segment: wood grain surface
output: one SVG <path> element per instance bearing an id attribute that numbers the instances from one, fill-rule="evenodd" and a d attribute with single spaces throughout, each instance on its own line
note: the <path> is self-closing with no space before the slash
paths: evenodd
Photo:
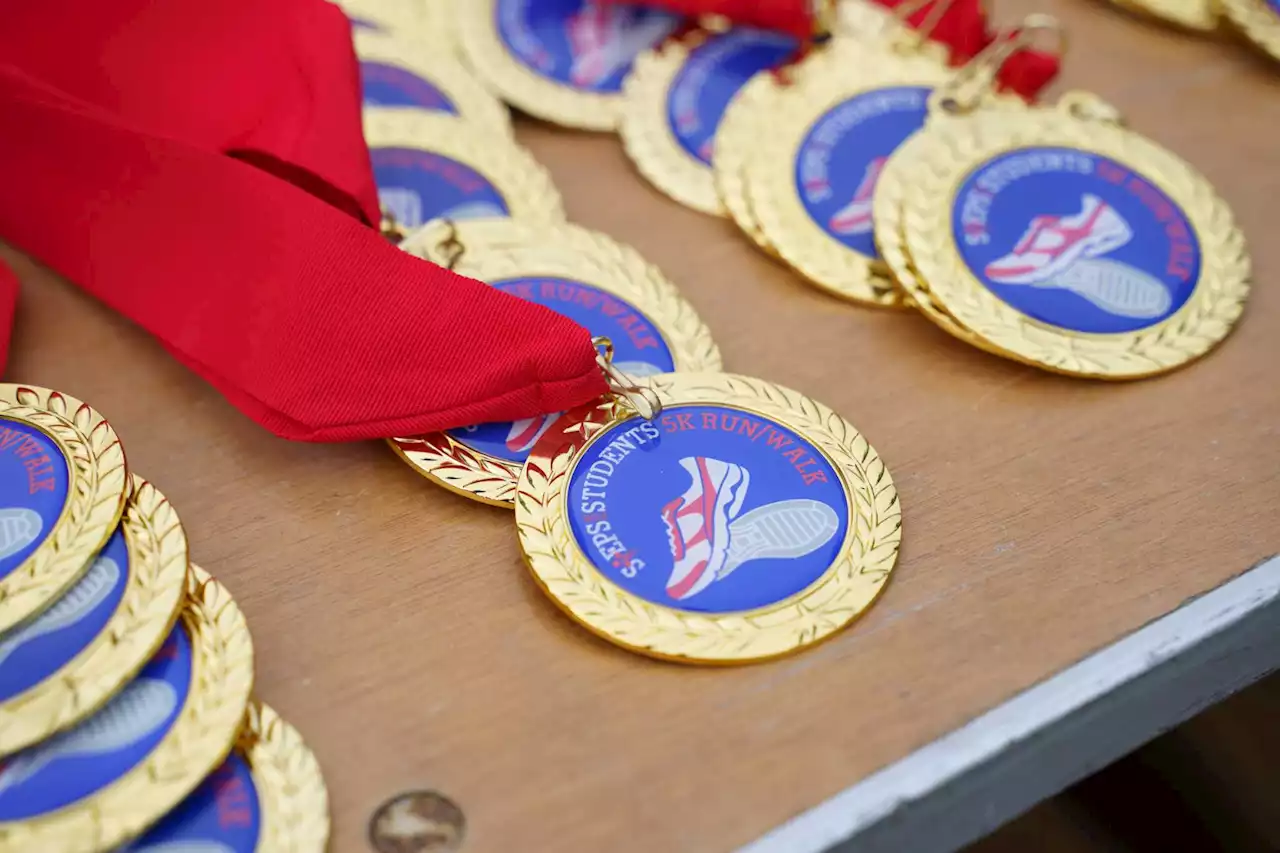
<path id="1" fill-rule="evenodd" d="M 258 694 L 304 732 L 324 766 L 332 797 L 335 852 L 365 851 L 365 821 L 383 799 L 407 788 L 434 788 L 453 798 L 468 815 L 467 851 L 723 851 L 733 848 L 1280 549 L 1280 392 L 1280 242 L 1273 237 L 1280 189 L 1280 73 L 1239 48 L 1166 31 L 1099 4 L 1064 0 L 1038 6 L 1067 22 L 1074 46 L 1064 83 L 1097 91 L 1123 109 L 1132 124 L 1198 165 L 1232 204 L 1255 249 L 1256 286 L 1243 323 L 1224 347 L 1190 369 L 1156 380 L 1118 386 L 1056 377 L 971 350 L 910 313 L 865 311 L 824 297 L 760 254 L 728 224 L 681 209 L 639 181 L 615 140 L 522 123 L 518 135 L 555 174 L 574 220 L 634 244 L 681 286 L 715 332 L 729 369 L 779 382 L 822 400 L 859 425 L 892 469 L 904 507 L 904 553 L 887 593 L 865 618 L 829 643 L 793 659 L 736 670 L 699 670 L 638 658 L 590 637 L 543 598 L 521 565 L 510 513 L 469 503 L 420 479 L 382 445 L 308 446 L 279 441 L 248 421 L 130 324 L 18 254 L 5 252 L 24 282 L 8 379 L 55 387 L 90 401 L 114 421 L 134 469 L 160 486 L 183 514 L 195 559 L 227 583 L 245 611 L 257 642 Z M 1012 1 L 998 11 L 1008 20 L 1031 7 Z"/>

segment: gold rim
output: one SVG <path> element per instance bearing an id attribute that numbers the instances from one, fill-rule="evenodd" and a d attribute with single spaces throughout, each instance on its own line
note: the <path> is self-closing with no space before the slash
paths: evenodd
<path id="1" fill-rule="evenodd" d="M 457 240 L 467 248 L 454 269 L 461 274 L 484 281 L 547 276 L 560 277 L 587 284 L 626 302 L 653 325 L 672 357 L 676 371 L 720 371 L 722 358 L 706 324 L 657 267 L 644 260 L 636 251 L 602 234 L 573 226 L 543 228 L 500 220 L 474 220 L 455 224 L 432 223 L 412 235 L 408 248 L 430 259 L 440 258 L 423 247 L 440 245 L 454 227 Z M 390 445 L 409 465 L 435 483 L 464 496 L 494 506 L 511 507 L 522 464 L 474 450 L 445 432 L 426 436 L 390 439 Z"/>
<path id="2" fill-rule="evenodd" d="M 1210 0 L 1110 0 L 1113 4 L 1129 12 L 1191 31 L 1208 33 L 1217 29 L 1220 22 L 1219 10 Z"/>
<path id="3" fill-rule="evenodd" d="M 377 28 L 374 32 L 395 37 L 426 52 L 442 52 L 450 56 L 460 55 L 459 39 L 450 0 L 342 0 L 339 5 L 348 16 L 368 22 Z"/>
<path id="4" fill-rule="evenodd" d="M 559 221 L 564 219 L 563 202 L 549 173 L 528 150 L 505 138 L 496 139 L 484 130 L 450 115 L 399 109 L 368 109 L 364 115 L 364 134 L 370 148 L 403 148 L 431 152 L 459 162 L 479 172 L 502 196 L 513 217 L 540 221 Z"/>
<path id="5" fill-rule="evenodd" d="M 777 251 L 764 236 L 757 217 L 751 205 L 746 182 L 746 170 L 758 141 L 756 118 L 769 115 L 769 109 L 778 96 L 780 89 L 773 75 L 768 72 L 754 76 L 731 102 L 717 132 L 712 168 L 713 183 L 723 209 L 743 233 L 765 252 L 776 257 Z"/>
<path id="6" fill-rule="evenodd" d="M 24 821 L 0 824 L 0 851 L 109 849 L 138 833 L 179 804 L 229 754 L 243 721 L 253 678 L 253 656 L 251 640 L 243 616 L 225 589 L 194 564 L 187 578 L 187 601 L 179 621 L 191 641 L 193 661 L 190 686 L 185 702 L 175 722 L 157 746 L 142 762 L 111 784 L 92 795 L 59 810 Z"/>
<path id="7" fill-rule="evenodd" d="M 187 540 L 176 511 L 154 485 L 134 475 L 132 492 L 121 522 L 128 554 L 127 582 L 120 603 L 100 633 L 71 660 L 32 688 L 0 704 L 0 755 L 13 753 L 70 726 L 98 710 L 122 685 L 131 680 L 162 644 L 172 628 L 184 598 L 188 565 Z"/>
<path id="8" fill-rule="evenodd" d="M 834 635 L 867 609 L 883 589 L 897 560 L 901 538 L 901 512 L 897 493 L 885 464 L 854 426 L 827 407 L 789 389 L 758 380 L 729 374 L 664 374 L 645 381 L 666 406 L 706 403 L 738 408 L 773 420 L 798 434 L 824 454 L 841 479 L 849 509 L 848 532 L 837 559 L 814 584 L 778 604 L 745 613 L 713 614 L 688 612 L 660 606 L 621 589 L 599 571 L 572 538 L 567 513 L 567 491 L 576 459 L 593 439 L 635 415 L 613 403 L 583 408 L 574 413 L 573 430 L 541 441 L 522 472 L 515 509 L 518 534 L 526 561 L 540 588 L 575 621 L 609 641 L 641 654 L 685 663 L 740 664 L 791 654 Z"/>
<path id="9" fill-rule="evenodd" d="M 1016 111 L 981 111 L 968 118 L 928 126 L 912 149 L 911 180 L 902 203 L 903 228 L 909 260 L 939 306 L 959 324 L 1004 355 L 1057 372 L 1093 378 L 1132 379 L 1162 373 L 1200 358 L 1227 336 L 1241 314 L 1249 291 L 1250 263 L 1243 235 L 1235 224 L 1230 209 L 1202 176 L 1178 157 L 1145 138 L 1110 122 L 1080 120 L 1059 109 L 1045 108 Z M 974 276 L 961 256 L 952 231 L 951 218 L 958 191 L 968 175 L 989 160 L 1022 147 L 1068 147 L 1107 157 L 1128 167 L 1165 193 L 1184 213 L 1198 239 L 1202 257 L 1200 277 L 1188 301 L 1170 318 L 1139 332 L 1101 335 L 1075 332 L 1036 321 L 1003 302 Z"/>
<path id="10" fill-rule="evenodd" d="M 0 418 L 15 421 L 37 429 L 53 441 L 61 452 L 68 469 L 68 495 L 57 523 L 37 548 L 0 582 L 0 634 L 41 612 L 81 577 L 119 523 L 129 489 L 125 456 L 119 438 L 108 422 L 85 402 L 59 392 L 34 386 L 0 384 Z"/>
<path id="11" fill-rule="evenodd" d="M 1257 47 L 1274 59 L 1280 60 L 1280 12 L 1263 0 L 1220 0 L 1222 9 L 1229 21 Z"/>
<path id="12" fill-rule="evenodd" d="M 514 107 L 532 116 L 565 126 L 582 130 L 605 132 L 617 129 L 622 113 L 624 99 L 622 93 L 603 93 L 579 90 L 538 74 L 509 52 L 496 31 L 497 0 L 469 0 L 459 4 L 455 13 L 463 51 L 469 64 L 490 90 Z"/>
<path id="13" fill-rule="evenodd" d="M 883 51 L 862 51 L 842 63 L 828 65 L 823 73 L 811 74 L 775 102 L 773 117 L 758 143 L 759 151 L 747 168 L 747 191 L 765 240 L 774 247 L 782 258 L 813 284 L 834 295 L 861 304 L 883 307 L 902 307 L 902 293 L 893 282 L 883 261 L 852 249 L 829 234 L 810 216 L 796 187 L 795 168 L 802 144 L 817 123 L 848 100 L 880 91 L 905 87 L 934 87 L 948 80 L 952 73 L 929 56 Z"/>
<path id="14" fill-rule="evenodd" d="M 262 829 L 257 849 L 270 853 L 323 853 L 327 846 L 330 830 L 329 799 L 319 763 L 298 732 L 269 707 L 255 701 L 250 703 L 237 749 L 244 757 L 253 777 L 262 811 Z"/>
<path id="15" fill-rule="evenodd" d="M 497 129 L 509 136 L 513 133 L 509 111 L 456 60 L 420 49 L 394 36 L 356 30 L 352 34 L 358 60 L 397 67 L 409 72 L 435 87 L 452 102 L 461 118 L 487 128 Z M 414 107 L 378 107 L 374 109 L 421 109 Z"/>

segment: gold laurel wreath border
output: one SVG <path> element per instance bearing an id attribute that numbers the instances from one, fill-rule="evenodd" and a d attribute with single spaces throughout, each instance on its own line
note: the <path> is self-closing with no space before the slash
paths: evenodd
<path id="1" fill-rule="evenodd" d="M 133 474 L 132 490 L 121 521 L 128 553 L 127 582 L 122 599 L 102 631 L 72 659 L 45 680 L 0 705 L 0 755 L 13 753 L 68 727 L 95 712 L 141 669 L 162 644 L 176 621 L 185 596 L 188 567 L 188 541 L 177 514 L 163 494 L 150 483 Z"/>
<path id="2" fill-rule="evenodd" d="M 156 748 L 129 772 L 96 793 L 56 811 L 25 821 L 0 824 L 0 853 L 28 853 L 32 851 L 71 851 L 111 849 L 136 835 L 179 804 L 229 755 L 242 726 L 253 681 L 253 646 L 243 615 L 226 589 L 197 566 L 191 565 L 187 580 L 187 604 L 179 619 L 191 642 L 193 654 L 190 690 L 178 717 Z"/>
<path id="3" fill-rule="evenodd" d="M 68 495 L 56 524 L 39 546 L 16 568 L 0 581 L 0 634 L 38 615 L 81 577 L 118 525 L 130 487 L 125 456 L 120 439 L 105 418 L 84 402 L 60 392 L 40 387 L 0 383 L 0 418 L 25 423 L 49 437 L 62 453 L 68 470 Z"/>
<path id="4" fill-rule="evenodd" d="M 681 611 L 656 605 L 622 589 L 597 570 L 573 539 L 568 522 L 566 494 L 574 463 L 585 444 L 629 415 L 623 408 L 609 405 L 599 406 L 582 423 L 582 441 L 563 445 L 556 453 L 532 456 L 522 472 L 516 504 L 517 530 L 527 565 L 539 585 L 564 612 L 597 635 L 642 654 L 683 663 L 730 664 L 748 663 L 789 654 L 835 634 L 867 609 L 883 589 L 897 561 L 901 539 L 901 511 L 897 491 L 883 461 L 855 427 L 832 410 L 790 389 L 733 374 L 666 374 L 646 380 L 667 406 L 703 403 L 726 405 L 776 420 L 815 444 L 841 476 L 850 511 L 849 528 L 839 557 L 817 582 L 781 603 L 751 612 L 715 615 Z"/>
<path id="5" fill-rule="evenodd" d="M 1224 339 L 1240 316 L 1249 290 L 1250 262 L 1244 238 L 1227 205 L 1203 177 L 1182 160 L 1146 138 L 1108 122 L 1082 120 L 1055 108 L 980 112 L 966 121 L 946 124 L 946 132 L 925 129 L 915 150 L 915 172 L 902 204 L 903 228 L 912 265 L 946 313 L 1002 354 L 1055 372 L 1092 378 L 1133 379 L 1159 374 L 1198 359 Z M 1030 318 L 1000 300 L 974 276 L 961 257 L 952 232 L 951 211 L 960 185 L 973 170 L 994 157 L 1026 147 L 1067 147 L 1117 160 L 1164 192 L 1185 214 L 1200 243 L 1201 275 L 1193 294 L 1176 314 L 1151 329 L 1128 334 L 1088 335 L 1057 329 Z"/>
<path id="6" fill-rule="evenodd" d="M 1280 12 L 1269 6 L 1265 0 L 1220 0 L 1220 6 L 1229 22 L 1258 48 L 1274 60 L 1280 61 Z"/>
<path id="7" fill-rule="evenodd" d="M 331 827 L 328 793 L 317 758 L 307 746 L 299 732 L 285 721 L 271 708 L 255 700 L 250 702 L 237 748 L 250 768 L 262 810 L 262 831 L 256 849 L 268 853 L 323 853 L 327 845 Z"/>
<path id="8" fill-rule="evenodd" d="M 364 134 L 370 148 L 403 148 L 431 152 L 459 162 L 479 172 L 501 195 L 513 217 L 534 221 L 559 222 L 565 219 L 563 200 L 548 170 L 538 162 L 531 152 L 510 138 L 491 136 L 486 129 L 456 116 L 441 113 L 391 108 L 368 108 L 363 113 Z"/>
<path id="9" fill-rule="evenodd" d="M 757 120 L 769 114 L 780 89 L 773 75 L 767 72 L 755 75 L 738 93 L 730 103 L 717 131 L 713 156 L 712 175 L 716 192 L 725 213 L 750 240 L 771 257 L 779 257 L 776 248 L 766 239 L 751 203 L 747 189 L 746 170 L 754 153 L 758 137 Z"/>
<path id="10" fill-rule="evenodd" d="M 496 0 L 470 0 L 458 4 L 456 25 L 466 63 L 490 91 L 513 107 L 529 115 L 560 125 L 586 131 L 615 132 L 621 119 L 624 97 L 622 93 L 608 94 L 583 91 L 559 83 L 541 75 L 518 60 L 504 46 L 497 31 Z"/>
<path id="11" fill-rule="evenodd" d="M 467 248 L 456 268 L 459 273 L 486 281 L 542 275 L 561 275 L 580 281 L 626 301 L 653 324 L 672 354 L 677 372 L 716 372 L 722 368 L 722 356 L 705 322 L 658 267 L 644 259 L 635 249 L 598 232 L 575 226 L 542 227 L 499 220 L 474 220 L 453 224 L 457 240 Z M 451 491 L 486 504 L 511 508 L 522 465 L 470 448 L 446 432 L 424 436 L 389 439 L 393 450 L 420 474 Z M 431 260 L 440 254 L 427 249 L 445 239 L 451 225 L 433 222 L 411 235 L 409 248 Z"/>
<path id="12" fill-rule="evenodd" d="M 482 85 L 455 58 L 427 52 L 393 36 L 353 29 L 353 41 L 358 59 L 401 68 L 433 85 L 451 101 L 462 119 L 486 128 L 499 130 L 507 137 L 513 137 L 514 131 L 509 109 Z M 384 107 L 378 109 L 406 109 L 405 107 Z"/>

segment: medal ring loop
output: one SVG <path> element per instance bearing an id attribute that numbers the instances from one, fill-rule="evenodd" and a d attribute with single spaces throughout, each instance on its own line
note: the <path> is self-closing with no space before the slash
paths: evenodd
<path id="1" fill-rule="evenodd" d="M 1000 70 L 1017 53 L 1034 45 L 1038 36 L 1047 34 L 1053 38 L 1052 46 L 1044 52 L 1061 57 L 1065 56 L 1068 46 L 1067 34 L 1058 19 L 1048 14 L 1037 13 L 1028 16 L 1018 25 L 1003 29 L 992 42 L 959 70 L 950 82 L 938 88 L 931 97 L 931 109 L 954 115 L 964 114 L 974 110 L 994 87 Z"/>
<path id="2" fill-rule="evenodd" d="M 614 346 L 612 340 L 606 336 L 596 336 L 592 341 L 597 350 L 597 361 L 605 375 L 612 393 L 628 404 L 643 419 L 651 421 L 661 414 L 662 404 L 656 393 L 652 389 L 638 385 L 635 380 L 618 369 L 613 363 Z"/>

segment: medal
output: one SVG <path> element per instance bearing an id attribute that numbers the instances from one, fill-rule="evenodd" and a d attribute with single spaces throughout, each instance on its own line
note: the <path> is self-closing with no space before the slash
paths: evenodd
<path id="1" fill-rule="evenodd" d="M 365 114 L 365 136 L 369 146 L 380 203 L 399 229 L 410 230 L 438 217 L 454 220 L 510 216 L 541 221 L 563 220 L 562 200 L 546 170 L 527 151 L 509 139 L 449 116 L 409 110 L 367 110 Z"/>
<path id="2" fill-rule="evenodd" d="M 253 677 L 252 646 L 244 620 L 227 591 L 194 565 L 188 578 L 186 606 L 163 646 L 132 681 L 96 713 L 58 735 L 0 761 L 0 852 L 52 850 L 74 853 L 107 850 L 142 831 L 183 800 L 229 753 L 242 723 Z"/>
<path id="3" fill-rule="evenodd" d="M 763 241 L 810 282 L 837 296 L 867 305 L 899 306 L 902 298 L 876 248 L 872 228 L 872 200 L 880 171 L 891 153 L 924 124 L 931 90 L 948 79 L 953 73 L 932 54 L 918 49 L 923 37 L 904 29 L 899 40 L 873 48 L 867 43 L 842 45 L 814 62 L 787 88 L 765 93 L 756 104 L 758 134 L 745 171 L 746 193 Z"/>
<path id="4" fill-rule="evenodd" d="M 329 836 L 328 797 L 318 763 L 297 732 L 267 706 L 250 701 L 244 729 L 233 753 L 189 796 L 127 850 L 142 853 L 149 851 L 202 851 L 222 853 L 274 853 L 280 851 L 323 853 Z"/>
<path id="5" fill-rule="evenodd" d="M 80 578 L 117 526 L 129 491 L 124 452 L 114 431 L 102 416 L 79 400 L 49 389 L 0 383 L 0 636 L 39 613 Z"/>
<path id="6" fill-rule="evenodd" d="M 759 72 L 776 67 L 797 52 L 800 44 L 792 37 L 750 28 L 736 28 L 708 35 L 697 45 L 672 43 L 641 55 L 625 85 L 626 100 L 620 130 L 625 149 L 641 173 L 660 190 L 685 206 L 710 214 L 724 214 L 711 169 L 716 135 L 727 108 L 743 86 Z"/>
<path id="7" fill-rule="evenodd" d="M 347 15 L 354 31 L 392 36 L 426 54 L 436 57 L 453 57 L 459 53 L 458 36 L 453 19 L 452 0 L 343 0 L 339 4 Z"/>
<path id="8" fill-rule="evenodd" d="M 594 335 L 611 339 L 618 368 L 634 377 L 674 371 L 717 371 L 721 365 L 720 353 L 703 321 L 659 270 L 633 250 L 598 233 L 571 226 L 541 227 L 505 221 L 475 221 L 458 223 L 435 222 L 403 243 L 404 249 L 453 268 L 462 275 L 485 281 L 502 291 L 542 305 L 583 325 Z M 520 470 L 535 442 L 556 424 L 558 413 L 508 423 L 479 425 L 421 437 L 392 439 L 391 445 L 412 467 L 436 483 L 469 498 L 499 506 L 511 507 Z"/>
<path id="9" fill-rule="evenodd" d="M 934 113 L 924 131 L 892 160 L 891 198 L 876 206 L 876 235 L 890 262 L 896 277 L 913 293 L 924 314 L 952 333 L 1002 355 L 1065 374 L 1108 379 L 1138 378 L 1168 371 L 1203 355 L 1226 336 L 1242 312 L 1249 288 L 1251 261 L 1229 208 L 1202 176 L 1174 154 L 1121 125 L 1114 111 L 1091 96 L 1071 93 L 1054 106 L 982 110 L 966 92 L 975 79 L 985 78 L 1036 29 L 1047 25 L 1029 23 L 1017 35 L 998 43 L 934 100 Z"/>
<path id="10" fill-rule="evenodd" d="M 97 710 L 152 657 L 170 631 L 186 592 L 187 541 L 175 510 L 155 487 L 134 475 L 133 488 L 120 525 L 85 573 L 65 594 L 35 619 L 0 635 L 0 755 L 9 754 L 54 734 Z"/>
<path id="11" fill-rule="evenodd" d="M 1218 27 L 1220 16 L 1219 7 L 1209 0 L 1112 0 L 1117 6 L 1134 13 L 1150 18 L 1155 18 L 1186 29 L 1207 32 L 1214 30 Z"/>
<path id="12" fill-rule="evenodd" d="M 900 507 L 892 479 L 880 458 L 854 427 L 830 409 L 790 390 L 755 379 L 725 374 L 666 374 L 643 380 L 638 393 L 575 410 L 537 444 L 520 477 L 515 513 L 521 546 L 536 581 L 567 614 L 593 632 L 634 652 L 690 663 L 742 663 L 789 654 L 827 638 L 861 614 L 881 592 L 897 559 L 901 533 Z"/>
<path id="13" fill-rule="evenodd" d="M 364 106 L 384 108 L 407 107 L 455 115 L 484 127 L 510 134 L 511 126 L 507 109 L 482 86 L 455 60 L 415 48 L 399 40 L 369 32 L 356 31 L 352 36 L 359 61 Z"/>
<path id="14" fill-rule="evenodd" d="M 561 125 L 585 130 L 610 131 L 617 127 L 623 108 L 622 84 L 637 56 L 667 39 L 683 22 L 678 15 L 637 6 L 604 4 L 591 0 L 473 0 L 458 4 L 457 11 L 462 46 L 470 66 L 501 99 L 529 114 Z"/>
<path id="15" fill-rule="evenodd" d="M 1280 0 L 1222 0 L 1221 5 L 1227 19 L 1254 44 L 1273 59 L 1280 60 Z"/>

